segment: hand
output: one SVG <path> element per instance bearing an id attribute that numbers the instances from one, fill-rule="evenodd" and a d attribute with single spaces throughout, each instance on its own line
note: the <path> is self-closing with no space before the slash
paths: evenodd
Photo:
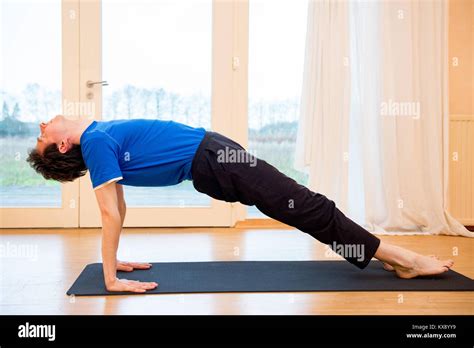
<path id="1" fill-rule="evenodd" d="M 152 267 L 153 266 L 149 263 L 144 263 L 126 262 L 117 260 L 117 270 L 120 271 L 130 272 L 134 270 L 135 269 L 148 269 Z"/>
<path id="2" fill-rule="evenodd" d="M 130 292 L 141 293 L 145 293 L 147 290 L 151 290 L 157 287 L 159 285 L 155 282 L 142 282 L 133 280 L 121 279 L 116 278 L 112 283 L 106 284 L 106 289 L 109 291 Z"/>

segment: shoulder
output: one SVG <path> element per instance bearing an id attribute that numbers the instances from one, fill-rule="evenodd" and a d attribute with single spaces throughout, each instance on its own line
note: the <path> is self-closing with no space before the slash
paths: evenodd
<path id="1" fill-rule="evenodd" d="M 81 143 L 81 146 L 87 147 L 92 145 L 96 146 L 97 145 L 105 145 L 109 144 L 114 145 L 119 145 L 116 140 L 111 137 L 110 135 L 103 131 L 99 130 L 92 130 L 94 131 L 87 132 L 84 136 Z"/>
<path id="2" fill-rule="evenodd" d="M 119 144 L 106 133 L 102 131 L 95 130 L 90 132 L 82 139 L 81 146 L 81 150 L 83 157 L 86 162 L 90 162 L 90 158 L 116 158 L 120 152 L 120 148 Z"/>

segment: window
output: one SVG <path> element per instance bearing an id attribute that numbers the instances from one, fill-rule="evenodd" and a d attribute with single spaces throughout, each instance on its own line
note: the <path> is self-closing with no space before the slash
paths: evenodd
<path id="1" fill-rule="evenodd" d="M 61 207 L 61 185 L 54 181 L 47 181 L 33 171 L 25 160 L 29 149 L 35 147 L 39 130 L 38 123 L 61 113 L 62 108 L 61 79 L 62 56 L 61 37 L 61 1 L 19 2 L 9 0 L 1 2 L 1 69 L 0 104 L 2 108 L 0 124 L 0 205 L 4 207 Z"/>

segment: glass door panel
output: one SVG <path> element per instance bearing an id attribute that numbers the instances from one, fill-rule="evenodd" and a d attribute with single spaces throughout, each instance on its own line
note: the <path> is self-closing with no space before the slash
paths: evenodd
<path id="1" fill-rule="evenodd" d="M 57 182 L 45 180 L 32 169 L 25 160 L 29 149 L 34 148 L 39 131 L 38 123 L 61 113 L 61 77 L 61 57 L 62 53 L 61 38 L 61 1 L 21 2 L 9 0 L 1 2 L 1 52 L 0 103 L 2 108 L 0 122 L 0 207 L 60 207 L 62 203 L 61 194 L 61 185 Z"/>
<path id="2" fill-rule="evenodd" d="M 103 89 L 102 120 L 146 118 L 151 119 L 173 120 L 192 126 L 211 129 L 212 30 L 212 0 L 131 1 L 102 0 L 102 75 L 110 84 Z M 191 181 L 185 181 L 178 185 L 169 187 L 144 188 L 124 186 L 128 206 L 210 206 L 211 199 L 195 190 Z"/>
<path id="3" fill-rule="evenodd" d="M 2 109 L 0 119 L 0 227 L 78 227 L 78 181 L 66 184 L 45 180 L 30 167 L 26 160 L 29 150 L 36 146 L 36 139 L 39 134 L 39 122 L 48 120 L 63 111 L 64 102 L 75 103 L 79 95 L 75 89 L 78 82 L 78 38 L 78 24 L 75 16 L 78 9 L 77 2 L 66 0 L 19 1 L 3 0 L 0 4 L 0 104 Z"/>
<path id="4" fill-rule="evenodd" d="M 298 125 L 305 47 L 307 11 L 307 1 L 281 0 L 250 0 L 249 5 L 249 90 L 248 113 L 248 142 L 250 152 L 272 164 L 284 173 L 302 184 L 307 184 L 308 179 L 306 174 L 295 170 L 293 166 Z M 247 214 L 248 218 L 266 217 L 255 207 L 249 207 Z"/>
<path id="5" fill-rule="evenodd" d="M 98 120 L 131 119 L 137 118 L 170 120 L 219 132 L 228 132 L 231 128 L 229 106 L 236 90 L 233 82 L 232 55 L 233 19 L 234 3 L 227 1 L 203 0 L 160 0 L 156 1 L 130 0 L 115 1 L 111 0 L 81 0 L 80 38 L 81 99 L 95 102 Z M 233 220 L 231 204 L 213 199 L 196 191 L 190 181 L 185 181 L 179 185 L 157 188 L 124 187 L 128 210 L 124 225 L 140 227 L 179 226 L 230 226 Z M 85 176 L 80 183 L 80 227 L 101 227 L 101 219 L 89 177 Z M 107 80 L 108 86 L 87 87 L 87 81 L 96 81 Z"/>

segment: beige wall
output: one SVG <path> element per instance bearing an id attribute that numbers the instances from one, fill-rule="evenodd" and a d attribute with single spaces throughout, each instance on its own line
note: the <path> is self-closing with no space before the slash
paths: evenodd
<path id="1" fill-rule="evenodd" d="M 464 224 L 474 226 L 474 112 L 474 90 L 473 86 L 474 74 L 474 0 L 449 0 L 449 97 L 450 127 L 450 142 L 449 183 L 449 199 L 448 208 L 452 215 Z M 459 65 L 453 67 L 453 60 L 456 56 Z"/>
<path id="2" fill-rule="evenodd" d="M 474 0 L 450 0 L 449 9 L 449 55 L 450 59 L 449 78 L 449 87 L 450 91 L 449 104 L 450 115 L 474 115 L 474 90 L 473 86 L 474 66 Z M 454 56 L 458 58 L 459 66 L 453 66 L 453 60 Z"/>

